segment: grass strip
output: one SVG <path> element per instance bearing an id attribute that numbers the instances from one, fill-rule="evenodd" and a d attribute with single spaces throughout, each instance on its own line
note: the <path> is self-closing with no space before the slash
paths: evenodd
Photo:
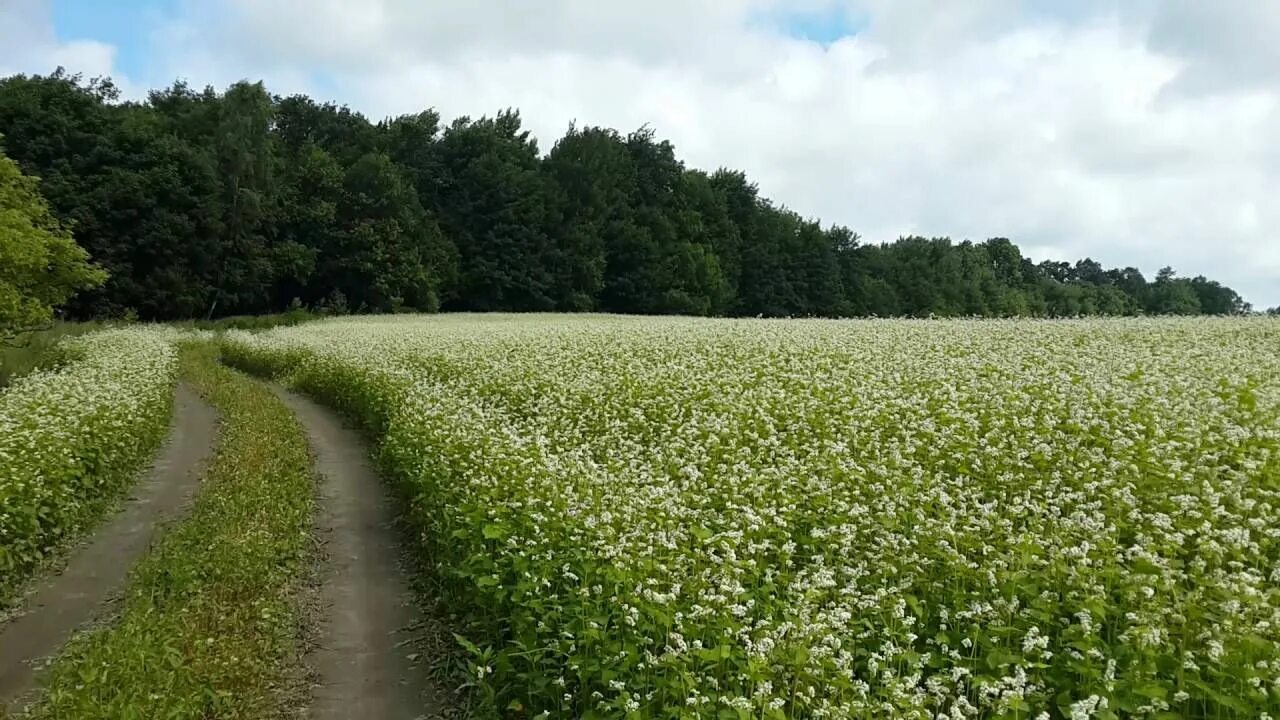
<path id="1" fill-rule="evenodd" d="M 306 437 L 293 415 L 265 386 L 219 364 L 211 344 L 185 347 L 181 360 L 184 377 L 219 410 L 222 421 L 221 444 L 190 517 L 170 529 L 134 572 L 120 618 L 109 627 L 79 636 L 56 662 L 49 675 L 46 695 L 33 718 L 264 718 L 289 715 L 290 688 L 295 688 L 299 615 L 296 591 L 308 560 L 314 484 Z"/>

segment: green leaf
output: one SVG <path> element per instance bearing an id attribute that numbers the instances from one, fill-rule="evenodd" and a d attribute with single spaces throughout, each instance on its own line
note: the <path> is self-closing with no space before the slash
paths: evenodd
<path id="1" fill-rule="evenodd" d="M 1160 700 L 1164 700 L 1169 696 L 1168 688 L 1163 684 L 1156 682 L 1149 682 L 1132 687 L 1133 692 L 1145 698 Z"/>

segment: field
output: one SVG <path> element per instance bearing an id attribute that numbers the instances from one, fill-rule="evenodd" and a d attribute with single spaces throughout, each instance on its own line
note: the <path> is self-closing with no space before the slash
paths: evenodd
<path id="1" fill-rule="evenodd" d="M 64 351 L 75 345 L 68 340 L 77 336 L 107 328 L 103 323 L 91 322 L 72 323 L 68 322 L 56 322 L 50 327 L 22 335 L 5 342 L 0 342 L 0 391 L 18 378 L 40 369 L 53 369 L 70 359 Z"/>
<path id="2" fill-rule="evenodd" d="M 543 316 L 454 316 L 332 320 L 258 333 L 230 332 L 223 344 L 224 362 L 278 378 L 358 419 L 379 446 L 382 467 L 398 487 L 468 653 L 471 683 L 493 713 L 516 718 L 1260 718 L 1280 709 L 1280 326 L 1265 319 L 1046 321 L 752 321 Z"/>
<path id="3" fill-rule="evenodd" d="M 31 707 L 25 717 L 212 717 L 341 716 L 345 703 L 315 705 L 318 686 L 339 698 L 352 691 L 375 717 L 449 707 L 431 718 L 859 718 L 1068 720 L 1126 718 L 1271 718 L 1280 712 L 1280 323 L 1268 318 L 1053 321 L 782 321 L 539 315 L 341 317 L 249 332 L 140 327 L 96 331 L 52 346 L 53 363 L 0 390 L 0 610 L 0 710 Z M 271 379 L 347 415 L 365 433 L 408 531 L 398 540 L 387 526 L 358 538 L 345 508 L 388 501 L 363 469 L 360 438 L 323 408 L 252 378 Z M 355 591 L 397 606 L 411 578 L 391 560 L 410 554 L 430 617 L 378 625 Z M 334 617 L 382 630 L 351 650 L 376 659 L 374 675 L 353 674 L 340 655 L 311 655 L 307 647 L 334 647 Z M 189 477 L 198 488 L 189 510 L 162 521 L 153 484 L 135 479 L 154 456 L 150 477 Z M 52 574 L 86 593 L 59 600 L 96 620 L 89 630 L 44 614 Z M 112 544 L 122 514 L 157 534 L 128 553 Z M 399 679 L 394 693 L 366 681 L 380 672 Z M 51 669 L 33 680 L 27 661 L 48 655 Z M 368 547 L 358 573 L 341 563 Z M 121 561 L 85 568 L 84 554 Z"/>
<path id="4" fill-rule="evenodd" d="M 0 394 L 0 607 L 18 584 L 46 561 L 50 552 L 90 525 L 111 501 L 133 481 L 135 472 L 144 464 L 164 436 L 177 372 L 176 333 L 152 330 L 107 330 L 64 341 L 56 351 L 67 359 L 60 367 L 36 371 L 20 378 Z"/>

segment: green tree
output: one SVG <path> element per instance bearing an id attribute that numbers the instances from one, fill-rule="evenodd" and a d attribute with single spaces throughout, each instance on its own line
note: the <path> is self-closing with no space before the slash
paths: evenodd
<path id="1" fill-rule="evenodd" d="M 358 160 L 346 171 L 336 212 L 339 231 L 328 236 L 332 244 L 320 249 L 318 272 L 321 289 L 340 292 L 354 310 L 366 312 L 384 312 L 401 308 L 434 311 L 439 308 L 441 289 L 453 276 L 455 258 L 452 245 L 446 242 L 434 217 L 422 208 L 417 196 L 401 170 L 384 153 L 371 153 Z"/>
<path id="2" fill-rule="evenodd" d="M 307 145 L 313 145 L 324 149 L 342 166 L 348 166 L 369 153 L 382 150 L 382 130 L 368 121 L 363 115 L 346 107 L 330 103 L 319 103 L 304 95 L 294 95 L 276 101 L 274 115 L 274 133 L 284 147 L 295 151 Z"/>
<path id="3" fill-rule="evenodd" d="M 52 320 L 55 308 L 66 302 L 75 292 L 102 284 L 107 274 L 89 262 L 87 253 L 74 242 L 70 233 L 52 215 L 46 202 L 39 192 L 36 179 L 23 175 L 16 163 L 0 152 L 0 339 L 9 340 L 20 333 Z"/>
<path id="4" fill-rule="evenodd" d="M 1250 308 L 1233 290 L 1207 278 L 1179 279 L 1170 272 L 1149 283 L 1136 268 L 1108 269 L 1093 260 L 1032 262 L 1007 238 L 953 242 L 949 237 L 905 237 L 890 243 L 864 244 L 847 228 L 824 226 L 764 197 L 744 173 L 725 168 L 710 174 L 684 166 L 673 147 L 646 127 L 625 136 L 606 128 L 572 126 L 544 158 L 514 109 L 475 121 L 463 118 L 444 127 L 434 109 L 375 123 L 345 107 L 301 96 L 273 97 L 261 83 L 239 82 L 221 92 L 177 82 L 138 101 L 123 101 L 111 81 L 58 72 L 0 79 L 0 128 L 21 171 L 38 176 L 52 217 L 75 229 L 77 242 L 110 274 L 106 284 L 80 292 L 67 303 L 67 314 L 82 317 L 135 313 L 154 320 L 285 310 L 296 299 L 313 306 L 381 311 L 402 307 L 486 310 L 545 310 L 786 316 L 893 315 L 1040 315 L 1246 312 Z"/>
<path id="5" fill-rule="evenodd" d="M 702 197 L 711 202 L 699 208 L 697 194 L 691 190 L 701 184 L 676 157 L 671 143 L 657 141 L 651 128 L 643 128 L 629 135 L 624 142 L 626 162 L 621 164 L 619 183 L 626 195 L 604 232 L 605 265 L 602 308 L 616 312 L 708 315 L 730 308 L 733 291 L 714 249 L 725 229 L 724 218 L 708 215 L 724 208 L 718 199 Z"/>
<path id="6" fill-rule="evenodd" d="M 1248 313 L 1252 309 L 1249 303 L 1245 302 L 1235 291 L 1203 276 L 1196 276 L 1190 280 L 1189 284 L 1197 298 L 1200 310 L 1203 314 L 1218 315 L 1234 315 Z"/>
<path id="7" fill-rule="evenodd" d="M 1149 312 L 1156 314 L 1185 315 L 1199 314 L 1201 310 L 1200 301 L 1190 281 L 1176 277 L 1176 274 L 1171 267 L 1166 266 L 1159 271 L 1150 294 Z"/>
<path id="8" fill-rule="evenodd" d="M 437 146 L 443 177 L 438 193 L 427 192 L 442 228 L 458 249 L 459 272 L 453 308 L 474 310 L 551 310 L 558 304 L 551 271 L 554 244 L 548 232 L 551 225 L 551 188 L 540 168 L 540 158 L 535 140 L 522 128 L 518 112 L 505 111 L 492 118 L 459 118 L 443 134 Z"/>
<path id="9" fill-rule="evenodd" d="M 277 273 L 272 306 L 277 307 L 296 298 L 310 305 L 318 305 L 335 289 L 326 285 L 332 278 L 318 276 L 316 270 L 322 257 L 330 264 L 338 260 L 325 254 L 338 247 L 341 230 L 338 218 L 339 207 L 343 201 L 344 170 L 329 152 L 307 140 L 301 147 L 286 147 L 284 151 L 278 221 L 279 239 L 299 249 L 290 272 Z"/>
<path id="10" fill-rule="evenodd" d="M 555 194 L 555 231 L 562 253 L 552 271 L 556 281 L 560 309 L 587 310 L 595 308 L 604 284 L 606 261 L 606 235 L 622 231 L 631 216 L 630 196 L 633 190 L 632 166 L 624 141 L 616 131 L 598 128 L 579 129 L 571 125 L 565 136 L 557 142 L 543 163 L 543 169 Z"/>
<path id="11" fill-rule="evenodd" d="M 217 123 L 214 131 L 213 150 L 221 183 L 222 231 L 224 250 L 215 281 L 216 296 L 208 314 L 214 313 L 218 302 L 229 303 L 236 312 L 254 311 L 265 307 L 275 273 L 272 239 L 274 229 L 270 216 L 274 200 L 274 140 L 270 133 L 274 114 L 273 104 L 262 83 L 239 82 L 230 87 L 217 104 Z"/>
<path id="12" fill-rule="evenodd" d="M 737 271 L 735 314 L 748 315 L 781 316 L 798 312 L 800 300 L 792 284 L 785 257 L 784 244 L 786 237 L 796 231 L 795 217 L 774 207 L 767 199 L 760 197 L 758 187 L 740 172 L 722 168 L 711 177 L 712 184 L 722 196 L 730 222 L 736 227 L 738 238 L 736 260 L 729 268 Z"/>

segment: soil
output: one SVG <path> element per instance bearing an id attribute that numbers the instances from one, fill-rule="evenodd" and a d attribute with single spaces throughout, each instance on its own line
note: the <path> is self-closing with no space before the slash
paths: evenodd
<path id="1" fill-rule="evenodd" d="M 305 397 L 277 388 L 276 392 L 298 418 L 307 433 L 320 479 L 320 506 L 315 529 L 323 551 L 317 579 L 320 608 L 315 643 L 306 660 L 315 677 L 309 716 L 321 720 L 367 718 L 406 720 L 435 717 L 441 713 L 441 699 L 433 687 L 423 663 L 414 630 L 423 624 L 413 589 L 400 563 L 401 550 L 395 526 L 394 502 L 373 467 L 361 437 L 330 410 Z"/>

